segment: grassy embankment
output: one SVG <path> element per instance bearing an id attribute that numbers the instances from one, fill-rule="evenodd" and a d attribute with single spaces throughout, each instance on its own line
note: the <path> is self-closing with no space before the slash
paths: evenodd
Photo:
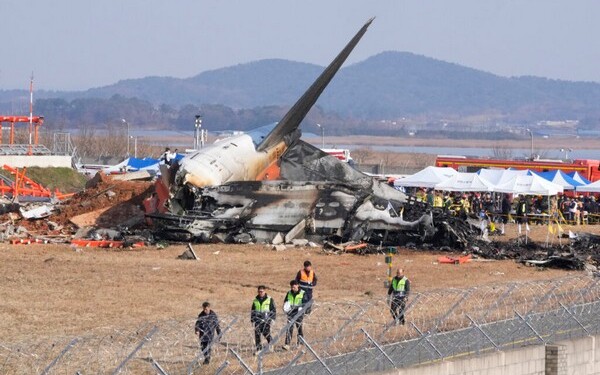
<path id="1" fill-rule="evenodd" d="M 51 190 L 58 188 L 60 192 L 67 193 L 76 192 L 83 189 L 85 185 L 86 179 L 85 177 L 76 171 L 70 168 L 60 167 L 49 167 L 45 168 L 35 167 L 28 167 L 25 174 L 29 178 L 47 188 Z M 0 168 L 0 173 L 14 181 L 14 175 L 7 171 Z"/>

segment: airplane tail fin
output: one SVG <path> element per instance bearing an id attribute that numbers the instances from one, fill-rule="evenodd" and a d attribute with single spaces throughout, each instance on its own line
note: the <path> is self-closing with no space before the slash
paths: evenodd
<path id="1" fill-rule="evenodd" d="M 296 130 L 308 112 L 343 64 L 351 52 L 365 33 L 368 27 L 372 22 L 374 18 L 371 18 L 357 33 L 352 39 L 302 96 L 286 114 L 278 124 L 264 139 L 257 147 L 257 151 L 263 151 L 279 143 L 286 135 L 290 134 Z"/>

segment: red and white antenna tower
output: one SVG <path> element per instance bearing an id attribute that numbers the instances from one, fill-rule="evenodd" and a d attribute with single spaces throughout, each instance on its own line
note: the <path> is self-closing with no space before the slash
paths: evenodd
<path id="1" fill-rule="evenodd" d="M 32 72 L 31 76 L 30 85 L 30 106 L 29 127 L 29 147 L 28 152 L 31 156 L 32 152 L 32 140 L 33 120 L 33 81 L 34 77 Z"/>

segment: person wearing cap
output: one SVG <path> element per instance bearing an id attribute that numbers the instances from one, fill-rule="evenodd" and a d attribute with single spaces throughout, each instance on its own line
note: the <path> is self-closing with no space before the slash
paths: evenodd
<path id="1" fill-rule="evenodd" d="M 206 301 L 202 305 L 202 310 L 197 319 L 195 326 L 195 332 L 199 337 L 202 352 L 204 356 L 204 364 L 209 364 L 211 356 L 211 348 L 216 332 L 219 337 L 221 334 L 221 329 L 219 323 L 219 319 L 214 311 L 212 311 L 210 303 Z"/>
<path id="2" fill-rule="evenodd" d="M 254 326 L 256 352 L 262 351 L 261 336 L 265 337 L 267 343 L 271 343 L 271 324 L 276 318 L 276 307 L 273 298 L 267 295 L 265 285 L 260 285 L 257 289 L 257 293 L 251 307 L 251 321 Z"/>
<path id="3" fill-rule="evenodd" d="M 303 329 L 302 324 L 304 312 L 303 309 L 305 304 L 308 302 L 307 297 L 304 291 L 300 289 L 298 280 L 290 280 L 290 289 L 287 293 L 284 300 L 284 312 L 286 312 L 289 327 L 286 333 L 285 343 L 282 348 L 285 350 L 289 350 L 294 328 L 295 325 L 297 329 L 297 337 L 298 344 L 301 344 L 300 337 L 303 337 Z"/>
<path id="4" fill-rule="evenodd" d="M 303 265 L 303 269 L 299 270 L 296 276 L 295 280 L 298 281 L 300 289 L 304 291 L 307 301 L 311 301 L 313 297 L 313 290 L 317 283 L 317 277 L 312 267 L 312 263 L 308 260 L 306 260 Z M 311 306 L 309 306 L 305 312 L 305 314 L 310 314 L 311 310 Z"/>
<path id="5" fill-rule="evenodd" d="M 405 312 L 406 304 L 410 290 L 410 280 L 405 276 L 402 268 L 398 268 L 395 277 L 393 278 L 388 290 L 388 297 L 390 300 L 390 310 L 395 323 L 395 324 L 405 325 Z"/>

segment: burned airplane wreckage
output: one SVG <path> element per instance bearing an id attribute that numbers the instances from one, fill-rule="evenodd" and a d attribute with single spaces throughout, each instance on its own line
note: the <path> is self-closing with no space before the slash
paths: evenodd
<path id="1" fill-rule="evenodd" d="M 184 157 L 178 164 L 163 172 L 162 191 L 169 191 L 169 200 L 159 203 L 159 213 L 148 214 L 161 234 L 178 240 L 238 242 L 272 242 L 279 236 L 282 243 L 299 237 L 318 242 L 331 237 L 341 241 L 365 241 L 377 244 L 433 243 L 462 249 L 477 231 L 460 219 L 448 217 L 441 211 L 434 211 L 424 203 L 416 201 L 405 194 L 354 169 L 349 165 L 301 140 L 299 126 L 306 115 L 371 24 L 369 20 L 281 120 L 276 124 L 260 128 L 246 134 L 230 137 Z"/>
<path id="2" fill-rule="evenodd" d="M 349 165 L 303 141 L 297 139 L 278 160 L 278 180 L 246 181 L 235 181 L 216 186 L 199 187 L 189 184 L 178 187 L 169 202 L 170 213 L 150 215 L 160 226 L 160 230 L 173 238 L 206 242 L 216 240 L 224 242 L 272 242 L 279 234 L 286 243 L 298 237 L 321 243 L 323 239 L 335 238 L 337 242 L 356 241 L 365 241 L 376 244 L 432 243 L 436 246 L 465 247 L 469 238 L 479 234 L 477 229 L 458 218 L 445 215 L 442 211 L 433 210 L 425 203 L 417 201 L 403 193 L 354 169 Z"/>

